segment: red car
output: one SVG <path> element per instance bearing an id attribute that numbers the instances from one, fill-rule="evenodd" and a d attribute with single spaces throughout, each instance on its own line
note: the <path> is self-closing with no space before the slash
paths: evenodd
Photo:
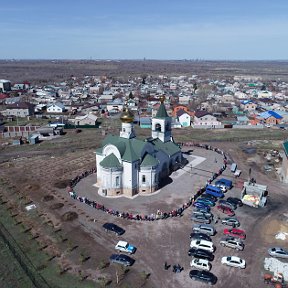
<path id="1" fill-rule="evenodd" d="M 247 238 L 246 237 L 245 231 L 239 229 L 233 228 L 231 229 L 224 229 L 223 233 L 226 235 L 232 236 L 238 238 L 243 239 Z"/>
<path id="2" fill-rule="evenodd" d="M 225 206 L 219 205 L 217 206 L 216 207 L 216 208 L 225 214 L 227 214 L 229 216 L 233 216 L 235 215 L 234 211 L 230 208 Z"/>

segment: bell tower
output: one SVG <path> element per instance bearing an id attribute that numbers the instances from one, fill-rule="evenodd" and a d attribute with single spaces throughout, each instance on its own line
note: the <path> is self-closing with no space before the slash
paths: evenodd
<path id="1" fill-rule="evenodd" d="M 152 138 L 154 139 L 159 138 L 162 142 L 166 142 L 171 141 L 172 137 L 171 127 L 171 123 L 172 119 L 168 115 L 164 104 L 165 98 L 165 96 L 161 96 L 160 99 L 160 105 L 156 115 L 152 120 Z"/>

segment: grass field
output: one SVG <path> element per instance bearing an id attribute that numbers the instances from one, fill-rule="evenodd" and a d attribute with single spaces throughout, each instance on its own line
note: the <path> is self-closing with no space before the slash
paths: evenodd
<path id="1" fill-rule="evenodd" d="M 1 256 L 0 267 L 1 274 L 0 281 L 0 287 L 11 288 L 33 288 L 35 287 L 25 272 L 14 257 L 10 250 L 9 249 L 4 242 L 2 238 L 0 238 L 0 258 Z"/>

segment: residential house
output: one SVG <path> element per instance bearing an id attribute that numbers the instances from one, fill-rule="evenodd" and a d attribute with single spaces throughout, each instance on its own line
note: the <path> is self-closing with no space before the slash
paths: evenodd
<path id="1" fill-rule="evenodd" d="M 88 113 L 90 114 L 76 116 L 74 119 L 69 119 L 69 123 L 70 122 L 74 123 L 74 125 L 79 126 L 84 126 L 88 125 L 91 126 L 95 126 L 99 123 L 97 123 L 98 117 L 91 113 Z"/>
<path id="2" fill-rule="evenodd" d="M 191 96 L 189 95 L 179 95 L 179 102 L 178 100 L 179 104 L 184 104 L 182 105 L 188 104 L 191 99 Z"/>
<path id="3" fill-rule="evenodd" d="M 217 118 L 210 113 L 206 111 L 196 111 L 194 117 L 193 123 L 193 127 L 199 126 L 203 126 L 203 128 L 215 128 L 215 126 L 217 126 L 221 125 L 221 122 L 217 120 Z"/>
<path id="4" fill-rule="evenodd" d="M 194 116 L 194 112 L 191 112 L 187 106 L 183 105 L 176 105 L 178 106 L 174 106 L 172 112 L 172 117 L 176 117 L 177 116 L 177 112 L 180 110 L 182 110 L 187 113 L 191 116 Z"/>
<path id="5" fill-rule="evenodd" d="M 255 111 L 257 108 L 257 104 L 255 103 L 251 100 L 243 100 L 239 102 L 241 103 L 240 106 L 244 111 Z"/>
<path id="6" fill-rule="evenodd" d="M 118 113 L 123 110 L 124 103 L 123 103 L 122 99 L 120 99 L 118 98 L 111 102 L 108 102 L 106 108 L 109 113 Z"/>
<path id="7" fill-rule="evenodd" d="M 221 97 L 221 101 L 224 103 L 233 103 L 234 101 L 234 96 L 230 94 L 225 94 Z"/>
<path id="8" fill-rule="evenodd" d="M 272 98 L 272 96 L 273 96 L 271 91 L 262 91 L 262 90 L 258 92 L 257 96 L 259 99 L 264 98 Z"/>
<path id="9" fill-rule="evenodd" d="M 191 125 L 191 116 L 186 112 L 182 109 L 181 109 L 177 111 L 176 114 L 178 122 L 180 123 L 182 127 L 187 127 Z"/>
<path id="10" fill-rule="evenodd" d="M 247 94 L 243 92 L 239 91 L 236 91 L 234 95 L 236 97 L 234 98 L 243 99 L 247 99 Z"/>
<path id="11" fill-rule="evenodd" d="M 248 117 L 246 116 L 237 116 L 237 124 L 240 125 L 248 125 L 250 122 Z"/>
<path id="12" fill-rule="evenodd" d="M 66 111 L 65 107 L 62 103 L 58 102 L 56 103 L 55 103 L 48 105 L 47 110 L 48 113 L 62 113 Z"/>
<path id="13" fill-rule="evenodd" d="M 11 91 L 11 82 L 9 80 L 1 79 L 0 80 L 0 92 L 6 92 Z"/>
<path id="14" fill-rule="evenodd" d="M 151 117 L 140 117 L 140 128 L 147 128 L 151 129 L 152 127 L 152 121 Z"/>
<path id="15" fill-rule="evenodd" d="M 34 115 L 34 105 L 26 102 L 16 102 L 18 103 L 11 104 L 6 106 L 6 110 L 2 111 L 2 114 L 5 116 L 25 117 L 29 116 Z"/>
<path id="16" fill-rule="evenodd" d="M 261 120 L 266 124 L 271 125 L 275 125 L 280 123 L 283 117 L 274 111 L 266 111 L 264 112 L 259 114 L 257 118 Z"/>

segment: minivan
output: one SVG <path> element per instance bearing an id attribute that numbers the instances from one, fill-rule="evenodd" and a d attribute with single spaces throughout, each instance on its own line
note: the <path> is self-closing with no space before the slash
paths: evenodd
<path id="1" fill-rule="evenodd" d="M 193 229 L 193 232 L 202 233 L 203 233 L 207 234 L 211 236 L 215 235 L 216 231 L 215 229 L 212 225 L 206 224 L 196 224 L 198 225 L 194 225 L 192 229 Z"/>
<path id="2" fill-rule="evenodd" d="M 224 196 L 224 195 L 221 189 L 215 186 L 211 185 L 207 185 L 206 188 L 206 194 L 210 194 L 211 195 L 219 198 L 223 198 Z"/>

